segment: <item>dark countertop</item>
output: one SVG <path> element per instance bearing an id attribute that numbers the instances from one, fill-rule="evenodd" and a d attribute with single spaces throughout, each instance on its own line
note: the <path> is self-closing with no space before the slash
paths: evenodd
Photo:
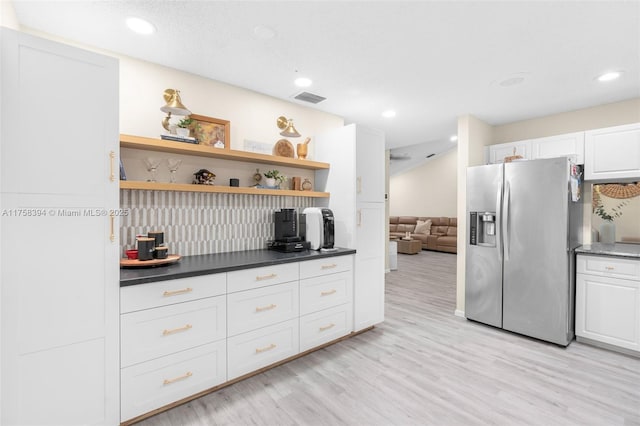
<path id="1" fill-rule="evenodd" d="M 265 266 L 318 259 L 351 254 L 355 254 L 356 250 L 339 248 L 333 252 L 324 252 L 312 250 L 297 252 L 286 253 L 265 249 L 192 256 L 184 256 L 177 263 L 147 268 L 120 268 L 120 287 L 125 286 L 197 276 Z"/>
<path id="2" fill-rule="evenodd" d="M 582 254 L 603 255 L 630 258 L 640 258 L 640 244 L 631 244 L 619 243 L 611 244 L 593 243 L 593 244 L 581 246 L 575 249 L 575 253 Z"/>

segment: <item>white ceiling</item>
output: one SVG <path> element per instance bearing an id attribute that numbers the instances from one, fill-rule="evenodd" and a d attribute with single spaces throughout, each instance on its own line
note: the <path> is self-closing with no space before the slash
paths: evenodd
<path id="1" fill-rule="evenodd" d="M 218 80 L 342 116 L 347 123 L 358 123 L 385 130 L 388 148 L 411 146 L 411 156 L 442 152 L 451 148 L 449 137 L 457 131 L 457 116 L 472 114 L 490 124 L 495 125 L 603 104 L 640 96 L 640 1 L 349 1 L 191 1 L 187 0 L 99 1 L 45 1 L 13 0 L 14 9 L 22 26 Z M 123 20 L 129 16 L 146 18 L 158 29 L 153 36 L 141 36 L 128 31 Z M 303 90 L 328 98 L 315 106 L 291 98 Z M 593 79 L 607 70 L 624 70 L 623 77 L 606 85 Z M 305 90 L 292 85 L 296 76 L 308 76 L 315 83 Z M 263 38 L 255 33 L 258 25 L 274 30 L 274 38 Z M 385 120 L 380 114 L 387 109 L 397 110 L 397 117 Z M 507 86 L 505 80 L 524 77 L 522 84 Z"/>

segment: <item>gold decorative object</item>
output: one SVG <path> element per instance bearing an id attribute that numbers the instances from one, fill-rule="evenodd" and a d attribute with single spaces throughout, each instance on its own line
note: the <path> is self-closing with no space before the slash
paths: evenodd
<path id="1" fill-rule="evenodd" d="M 162 120 L 162 125 L 168 132 L 170 129 L 169 123 L 172 113 L 177 115 L 186 116 L 190 115 L 191 113 L 182 103 L 179 90 L 171 89 L 166 89 L 163 94 L 166 103 L 160 110 L 167 113 L 167 116 Z"/>
<path id="2" fill-rule="evenodd" d="M 297 144 L 297 152 L 298 158 L 302 159 L 306 159 L 308 151 L 307 147 L 309 142 L 310 142 L 310 138 L 308 136 L 303 143 L 301 143 Z"/>
<path id="3" fill-rule="evenodd" d="M 274 146 L 273 151 L 273 155 L 294 158 L 294 149 L 292 144 L 286 139 L 280 139 Z"/>
<path id="4" fill-rule="evenodd" d="M 280 135 L 287 137 L 301 137 L 300 133 L 296 130 L 293 124 L 293 119 L 288 119 L 284 116 L 280 116 L 277 120 L 277 125 L 279 129 L 281 129 Z"/>

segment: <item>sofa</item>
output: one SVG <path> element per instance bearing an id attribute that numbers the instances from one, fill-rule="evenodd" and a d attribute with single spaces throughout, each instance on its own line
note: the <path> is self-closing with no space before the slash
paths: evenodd
<path id="1" fill-rule="evenodd" d="M 389 233 L 390 237 L 405 238 L 406 232 L 410 232 L 411 238 L 420 240 L 422 244 L 422 249 L 453 253 L 457 253 L 457 218 L 441 217 L 425 217 L 403 216 L 390 216 L 389 221 Z M 424 225 L 415 233 L 419 221 L 426 222 L 430 219 L 431 223 L 430 228 Z"/>

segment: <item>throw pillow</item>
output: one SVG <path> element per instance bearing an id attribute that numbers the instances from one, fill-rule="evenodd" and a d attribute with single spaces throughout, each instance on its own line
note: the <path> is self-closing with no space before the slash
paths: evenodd
<path id="1" fill-rule="evenodd" d="M 420 233 L 426 235 L 430 235 L 431 226 L 432 224 L 431 220 L 428 220 L 424 221 L 418 220 L 417 223 L 414 233 Z"/>

